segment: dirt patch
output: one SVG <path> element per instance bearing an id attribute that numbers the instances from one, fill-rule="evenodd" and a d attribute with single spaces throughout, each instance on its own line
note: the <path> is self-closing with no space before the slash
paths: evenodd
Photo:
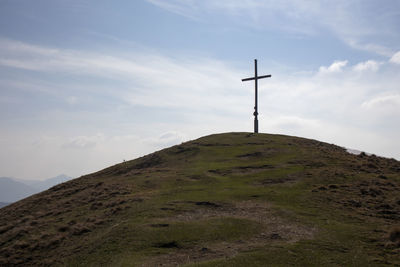
<path id="1" fill-rule="evenodd" d="M 234 218 L 251 220 L 260 224 L 259 232 L 256 235 L 230 242 L 215 242 L 208 244 L 197 244 L 190 248 L 184 248 L 177 246 L 173 247 L 178 249 L 165 255 L 157 256 L 146 262 L 141 266 L 175 266 L 221 258 L 228 258 L 233 257 L 241 252 L 252 250 L 270 244 L 278 244 L 279 242 L 290 243 L 296 242 L 302 239 L 311 239 L 315 233 L 316 229 L 291 222 L 278 215 L 269 204 L 252 201 L 243 201 L 234 205 L 224 204 L 218 204 L 218 208 L 213 205 L 198 205 L 195 203 L 207 203 L 205 202 L 194 202 L 195 208 L 177 215 L 171 222 L 188 222 L 218 218 Z"/>
<path id="2" fill-rule="evenodd" d="M 276 184 L 281 184 L 289 182 L 292 182 L 296 180 L 293 178 L 287 177 L 283 177 L 281 178 L 277 178 L 273 179 L 269 178 L 263 180 L 259 183 L 257 183 L 257 185 L 261 185 L 266 186 Z"/>
<path id="3" fill-rule="evenodd" d="M 175 155 L 184 154 L 187 156 L 189 155 L 193 155 L 199 152 L 200 150 L 199 148 L 195 146 L 190 146 L 178 145 L 168 150 L 169 154 Z"/>
<path id="4" fill-rule="evenodd" d="M 264 164 L 265 165 L 253 166 L 241 166 L 233 168 L 227 169 L 222 169 L 208 170 L 209 174 L 214 175 L 216 175 L 215 174 L 224 176 L 227 175 L 245 175 L 259 173 L 268 170 L 270 170 L 276 168 L 272 165 Z"/>
<path id="5" fill-rule="evenodd" d="M 150 226 L 155 228 L 159 228 L 168 227 L 169 225 L 170 224 L 163 223 L 159 223 L 157 224 L 151 224 Z"/>
<path id="6" fill-rule="evenodd" d="M 154 247 L 163 248 L 179 248 L 181 247 L 177 241 L 169 241 L 171 242 L 167 242 L 159 243 L 155 244 Z"/>
<path id="7" fill-rule="evenodd" d="M 262 157 L 263 155 L 263 153 L 261 152 L 256 152 L 252 153 L 249 153 L 243 154 L 236 156 L 239 158 L 255 158 Z"/>
<path id="8" fill-rule="evenodd" d="M 231 144 L 223 143 L 206 143 L 194 142 L 191 144 L 195 145 L 209 147 L 213 147 L 224 146 L 222 147 L 232 146 Z"/>
<path id="9" fill-rule="evenodd" d="M 198 202 L 195 202 L 195 205 L 200 206 L 215 207 L 213 208 L 221 207 L 221 205 L 211 202 L 207 201 L 202 201 Z"/>
<path id="10" fill-rule="evenodd" d="M 192 221 L 204 219 L 224 217 L 230 217 L 255 221 L 265 226 L 264 233 L 260 233 L 260 237 L 263 239 L 270 234 L 277 233 L 283 238 L 281 239 L 296 241 L 303 238 L 311 237 L 313 232 L 314 231 L 303 226 L 290 223 L 280 216 L 276 214 L 276 212 L 268 203 L 252 201 L 249 200 L 237 203 L 235 205 L 225 204 L 217 204 L 221 206 L 217 208 L 199 208 L 177 215 L 176 218 L 179 221 Z"/>
<path id="11" fill-rule="evenodd" d="M 263 148 L 258 150 L 258 151 L 241 154 L 236 156 L 238 158 L 244 160 L 252 160 L 257 159 L 268 158 L 272 157 L 278 153 L 280 152 L 280 150 L 275 148 L 265 147 Z"/>
<path id="12" fill-rule="evenodd" d="M 256 186 L 266 186 L 270 185 L 288 183 L 292 183 L 298 181 L 302 178 L 303 178 L 303 174 L 299 173 L 292 173 L 294 174 L 289 174 L 285 176 L 281 177 L 275 177 L 271 176 L 261 180 L 255 183 Z"/>

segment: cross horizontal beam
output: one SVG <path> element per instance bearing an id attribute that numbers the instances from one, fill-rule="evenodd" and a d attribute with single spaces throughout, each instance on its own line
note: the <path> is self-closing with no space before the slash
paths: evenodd
<path id="1" fill-rule="evenodd" d="M 242 79 L 242 81 L 248 81 L 253 80 L 266 78 L 270 78 L 272 76 L 270 75 L 263 75 L 265 76 L 260 76 L 248 78 Z"/>

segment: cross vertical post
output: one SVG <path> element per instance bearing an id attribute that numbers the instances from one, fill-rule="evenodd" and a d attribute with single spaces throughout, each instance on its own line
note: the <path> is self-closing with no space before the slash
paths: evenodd
<path id="1" fill-rule="evenodd" d="M 254 117 L 255 115 L 254 122 L 254 133 L 258 133 L 258 79 L 256 78 L 255 81 L 255 98 Z M 255 77 L 257 77 L 258 77 L 257 70 L 257 59 L 254 60 L 255 68 Z"/>
<path id="2" fill-rule="evenodd" d="M 253 80 L 255 81 L 255 99 L 254 114 L 253 112 L 254 118 L 254 133 L 258 133 L 258 79 L 268 78 L 272 76 L 270 75 L 268 75 L 258 76 L 257 63 L 257 59 L 254 60 L 255 71 L 255 75 L 254 77 L 242 79 L 242 81 L 246 81 Z"/>

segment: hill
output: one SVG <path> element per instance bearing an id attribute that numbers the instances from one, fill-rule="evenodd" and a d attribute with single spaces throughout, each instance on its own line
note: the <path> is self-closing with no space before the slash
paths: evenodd
<path id="1" fill-rule="evenodd" d="M 400 264 L 400 194 L 400 161 L 362 154 L 357 156 L 347 153 L 343 148 L 313 140 L 279 135 L 238 133 L 229 133 L 209 136 L 168 148 L 134 160 L 125 162 L 56 186 L 46 191 L 0 209 L 0 265 L 127 266 L 174 266 L 178 265 L 215 266 L 256 266 L 277 265 L 326 266 L 380 266 Z"/>

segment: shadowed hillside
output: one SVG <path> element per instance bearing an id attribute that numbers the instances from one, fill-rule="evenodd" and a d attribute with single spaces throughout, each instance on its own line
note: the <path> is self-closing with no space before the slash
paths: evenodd
<path id="1" fill-rule="evenodd" d="M 340 147 L 312 140 L 279 135 L 235 133 L 208 136 L 163 150 L 132 161 L 128 161 L 56 186 L 46 191 L 0 209 L 0 265 L 131 266 L 174 266 L 178 265 L 215 266 L 263 266 L 267 264 L 331 266 L 353 265 L 357 266 L 400 265 L 400 163 L 395 160 L 361 154 L 357 156 L 348 153 Z"/>

